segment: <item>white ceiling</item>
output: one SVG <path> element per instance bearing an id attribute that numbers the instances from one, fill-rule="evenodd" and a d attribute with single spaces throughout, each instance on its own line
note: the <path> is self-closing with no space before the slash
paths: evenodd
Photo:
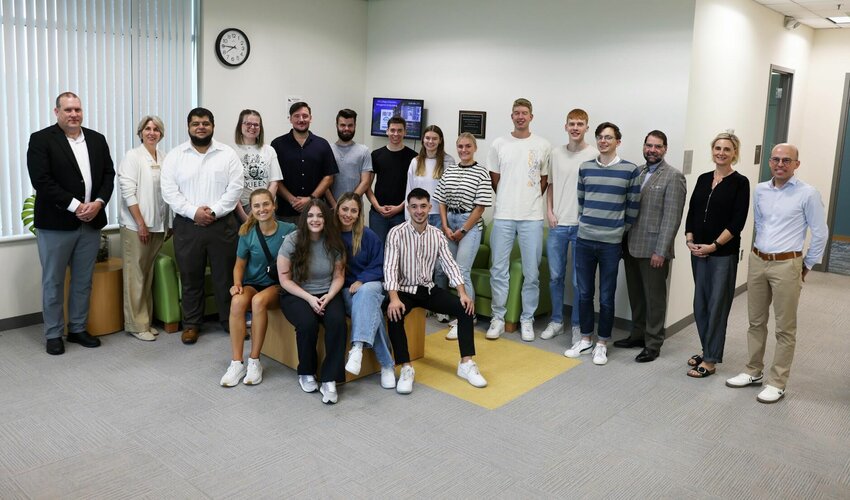
<path id="1" fill-rule="evenodd" d="M 837 25 L 826 19 L 828 16 L 849 15 L 850 9 L 850 0 L 844 1 L 840 1 L 826 2 L 822 0 L 753 0 L 768 8 L 780 13 L 796 18 L 800 22 L 813 28 L 836 28 L 843 27 L 850 28 L 850 25 Z"/>

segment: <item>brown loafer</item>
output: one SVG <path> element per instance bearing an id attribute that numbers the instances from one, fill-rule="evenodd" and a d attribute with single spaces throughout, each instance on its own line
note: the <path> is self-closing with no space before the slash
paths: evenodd
<path id="1" fill-rule="evenodd" d="M 196 343 L 199 333 L 198 329 L 193 327 L 188 327 L 182 332 L 181 339 L 183 343 L 188 345 Z"/>

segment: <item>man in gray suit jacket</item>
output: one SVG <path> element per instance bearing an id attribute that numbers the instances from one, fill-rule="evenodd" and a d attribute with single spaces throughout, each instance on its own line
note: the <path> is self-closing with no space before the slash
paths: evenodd
<path id="1" fill-rule="evenodd" d="M 636 362 L 650 362 L 658 357 L 665 337 L 664 327 L 667 304 L 667 280 L 671 260 L 674 256 L 673 241 L 680 225 L 686 196 L 686 181 L 684 175 L 664 160 L 667 149 L 667 137 L 662 131 L 652 130 L 645 138 L 643 152 L 646 162 L 641 168 L 641 204 L 638 216 L 627 235 L 627 250 L 624 254 L 625 272 L 632 314 L 632 329 L 630 337 L 615 342 L 615 347 L 644 347 L 636 358 Z"/>

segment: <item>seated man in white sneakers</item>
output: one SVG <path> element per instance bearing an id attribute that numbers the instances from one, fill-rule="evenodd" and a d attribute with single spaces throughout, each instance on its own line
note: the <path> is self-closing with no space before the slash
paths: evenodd
<path id="1" fill-rule="evenodd" d="M 417 187 L 407 195 L 407 209 L 411 218 L 390 230 L 386 242 L 384 266 L 385 287 L 390 299 L 387 309 L 388 331 L 396 363 L 401 363 L 402 367 L 396 387 L 398 394 L 410 394 L 412 390 L 415 373 L 410 361 L 403 319 L 414 307 L 422 307 L 432 311 L 456 317 L 458 322 L 458 337 L 461 359 L 456 374 L 477 388 L 485 387 L 487 383 L 472 358 L 475 353 L 473 331 L 474 303 L 466 293 L 462 274 L 448 247 L 446 239 L 440 230 L 428 224 L 428 217 L 431 207 L 429 192 Z M 437 258 L 439 256 L 443 270 L 448 277 L 451 286 L 457 289 L 458 297 L 435 285 L 432 278 Z"/>

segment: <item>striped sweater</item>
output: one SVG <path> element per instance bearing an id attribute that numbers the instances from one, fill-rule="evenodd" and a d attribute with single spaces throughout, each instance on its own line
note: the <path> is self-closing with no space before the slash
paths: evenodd
<path id="1" fill-rule="evenodd" d="M 615 163 L 605 166 L 601 165 L 597 160 L 586 161 L 579 167 L 578 184 L 579 224 L 578 237 L 587 240 L 609 243 L 621 243 L 624 234 L 635 220 L 638 214 L 640 199 L 640 170 L 635 164 L 621 159 Z"/>

